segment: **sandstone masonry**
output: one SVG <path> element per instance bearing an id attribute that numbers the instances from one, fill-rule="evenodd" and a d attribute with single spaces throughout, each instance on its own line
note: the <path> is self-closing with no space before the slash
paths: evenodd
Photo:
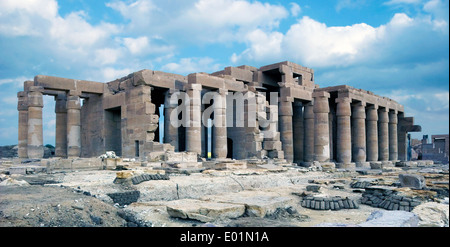
<path id="1" fill-rule="evenodd" d="M 200 157 L 207 158 L 209 149 L 213 159 L 275 158 L 310 167 L 314 161 L 324 162 L 335 161 L 340 167 L 370 167 L 372 163 L 402 161 L 407 160 L 407 133 L 421 130 L 412 117 L 406 117 L 403 106 L 391 99 L 345 85 L 321 88 L 314 83 L 314 70 L 286 61 L 257 68 L 249 66 L 229 67 L 211 74 L 193 73 L 186 76 L 158 71 L 142 70 L 106 83 L 38 75 L 31 81 L 24 81 L 24 90 L 18 93 L 19 129 L 18 155 L 22 158 L 43 158 L 42 118 L 43 94 L 55 97 L 56 128 L 55 135 L 55 155 L 61 157 L 96 157 L 108 151 L 114 151 L 119 157 L 151 160 L 155 153 L 168 151 L 196 153 Z M 172 95 L 186 92 L 190 102 L 185 102 L 189 108 L 189 125 L 174 127 L 170 122 L 170 115 L 177 115 L 177 108 L 184 100 L 174 101 Z M 201 101 L 208 92 L 216 92 L 218 97 L 214 98 L 214 114 L 212 119 L 223 124 L 210 127 L 202 125 L 201 117 L 211 103 Z M 266 97 L 259 97 L 254 101 L 247 100 L 230 104 L 224 102 L 236 93 L 266 93 Z M 227 116 L 237 107 L 244 107 L 243 118 L 233 117 L 232 123 Z M 248 122 L 251 115 L 257 115 L 256 124 L 238 127 L 238 121 Z M 277 105 L 270 104 L 273 92 L 277 95 Z"/>

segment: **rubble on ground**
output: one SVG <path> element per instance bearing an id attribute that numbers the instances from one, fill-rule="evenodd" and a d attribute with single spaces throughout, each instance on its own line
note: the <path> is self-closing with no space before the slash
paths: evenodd
<path id="1" fill-rule="evenodd" d="M 323 164 L 315 162 L 314 166 L 306 167 L 292 165 L 282 160 L 262 159 L 234 160 L 230 159 L 198 161 L 197 157 L 187 153 L 178 154 L 169 151 L 162 155 L 160 160 L 142 161 L 117 157 L 114 153 L 106 153 L 105 157 L 64 159 L 57 158 L 33 160 L 13 159 L 1 161 L 0 168 L 0 188 L 32 188 L 39 186 L 44 191 L 53 187 L 61 187 L 71 189 L 76 193 L 96 199 L 121 211 L 122 219 L 128 219 L 120 226 L 184 226 L 201 225 L 195 221 L 218 226 L 278 226 L 329 226 L 448 226 L 448 165 L 411 162 L 402 162 L 399 167 L 387 166 L 383 169 L 357 168 L 337 168 L 327 162 Z M 94 214 L 87 219 L 87 225 L 106 226 L 108 219 Z M 75 204 L 70 206 L 73 210 L 84 211 L 86 206 Z M 13 224 L 13 219 L 8 218 L 1 221 L 3 225 Z M 67 224 L 77 226 L 77 223 L 68 223 L 71 219 L 64 219 Z M 0 208 L 4 212 L 8 208 Z"/>

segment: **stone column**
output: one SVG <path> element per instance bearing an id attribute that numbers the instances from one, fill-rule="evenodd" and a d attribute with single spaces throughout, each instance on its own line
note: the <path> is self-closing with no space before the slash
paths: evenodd
<path id="1" fill-rule="evenodd" d="M 164 108 L 164 143 L 168 143 L 175 147 L 174 148 L 175 152 L 179 152 L 179 144 L 178 127 L 175 126 L 171 124 L 171 121 L 174 121 L 174 125 L 178 118 L 178 114 L 176 115 L 176 119 L 171 119 L 171 116 L 173 111 L 178 105 L 178 99 L 177 97 L 173 97 L 172 101 L 171 98 L 174 93 L 178 93 L 178 91 L 173 89 L 169 89 L 166 93 L 165 95 Z"/>
<path id="2" fill-rule="evenodd" d="M 28 158 L 42 158 L 44 154 L 43 141 L 43 124 L 42 119 L 43 97 L 43 88 L 39 86 L 30 86 L 28 94 L 28 122 L 27 145 L 27 150 Z"/>
<path id="3" fill-rule="evenodd" d="M 304 127 L 303 120 L 304 122 L 303 115 L 303 106 L 301 102 L 294 102 L 293 105 L 293 115 L 292 119 L 293 123 L 293 141 L 294 157 L 294 161 L 298 164 L 302 161 L 304 160 Z"/>
<path id="4" fill-rule="evenodd" d="M 289 162 L 293 162 L 294 158 L 293 138 L 292 107 L 292 102 L 287 100 L 279 102 L 279 125 L 280 139 L 282 143 L 282 150 L 284 151 L 284 155 L 285 159 Z"/>
<path id="5" fill-rule="evenodd" d="M 389 159 L 389 133 L 388 126 L 389 120 L 388 113 L 388 109 L 384 108 L 380 108 L 378 111 L 378 143 L 379 161 L 388 161 Z"/>
<path id="6" fill-rule="evenodd" d="M 378 123 L 377 125 L 378 117 L 378 106 L 376 105 L 372 105 L 367 107 L 366 118 L 366 124 L 367 136 L 366 140 L 367 156 L 367 161 L 378 161 L 379 156 L 378 153 Z"/>
<path id="7" fill-rule="evenodd" d="M 306 162 L 310 162 L 314 161 L 314 119 L 313 104 L 314 103 L 310 102 L 306 104 L 305 103 L 303 116 L 304 118 L 304 161 Z"/>
<path id="8" fill-rule="evenodd" d="M 201 116 L 201 91 L 202 87 L 201 84 L 186 84 L 186 91 L 189 98 L 190 116 L 190 120 L 186 129 L 186 151 L 191 152 L 195 152 L 199 155 L 203 154 L 202 153 L 202 149 Z"/>
<path id="9" fill-rule="evenodd" d="M 406 161 L 408 160 L 407 155 L 407 145 L 408 147 L 407 138 L 407 134 L 404 118 L 405 120 L 404 115 L 403 113 L 399 113 L 398 116 L 398 160 L 402 161 Z"/>
<path id="10" fill-rule="evenodd" d="M 28 158 L 27 148 L 28 134 L 28 106 L 27 93 L 23 91 L 17 93 L 18 100 L 18 104 L 17 108 L 19 112 L 18 115 L 18 157 L 21 158 Z"/>
<path id="11" fill-rule="evenodd" d="M 314 125 L 314 137 L 315 135 L 314 144 L 314 156 L 316 161 L 322 162 L 329 161 L 330 159 L 329 131 L 329 104 L 328 100 L 331 95 L 327 92 L 322 91 L 313 93 L 314 101 L 314 107 L 313 109 L 315 118 Z"/>
<path id="12" fill-rule="evenodd" d="M 81 110 L 80 97 L 75 95 L 71 95 L 67 97 L 67 157 L 80 157 L 81 151 Z"/>
<path id="13" fill-rule="evenodd" d="M 389 111 L 389 160 L 392 161 L 397 161 L 398 159 L 398 148 L 397 143 L 398 145 L 398 138 L 397 129 L 398 121 L 397 112 L 396 110 L 393 110 Z"/>
<path id="14" fill-rule="evenodd" d="M 67 98 L 65 94 L 58 94 L 55 98 L 56 127 L 55 130 L 55 156 L 60 157 L 67 157 Z"/>
<path id="15" fill-rule="evenodd" d="M 365 119 L 366 121 L 365 102 L 358 102 L 353 104 L 352 113 L 352 122 L 353 120 L 352 129 L 353 133 L 352 138 L 352 156 L 354 161 L 357 165 L 362 162 L 366 162 L 366 126 Z"/>
<path id="16" fill-rule="evenodd" d="M 351 98 L 341 97 L 343 98 L 337 98 L 336 101 L 337 105 L 336 109 L 337 123 L 337 127 L 336 150 L 337 162 L 346 164 L 352 161 L 351 136 Z"/>
<path id="17" fill-rule="evenodd" d="M 215 93 L 213 107 L 214 105 L 214 115 L 213 136 L 212 140 L 214 144 L 213 145 L 213 158 L 226 158 L 228 150 L 227 147 L 227 136 L 226 107 L 226 100 L 227 90 L 219 89 L 217 95 Z"/>

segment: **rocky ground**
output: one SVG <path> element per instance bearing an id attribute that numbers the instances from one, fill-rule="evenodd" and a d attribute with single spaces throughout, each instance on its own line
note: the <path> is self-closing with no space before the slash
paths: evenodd
<path id="1" fill-rule="evenodd" d="M 39 172 L 46 169 L 35 169 L 38 164 L 33 164 L 33 169 L 21 174 L 10 174 L 16 172 L 17 162 L 3 159 L 0 167 L 0 226 L 98 226 L 102 227 L 117 226 L 152 226 L 157 227 L 190 226 L 227 226 L 238 227 L 255 226 L 259 227 L 282 226 L 308 227 L 313 226 L 367 226 L 368 218 L 375 222 L 382 222 L 379 217 L 391 217 L 390 222 L 397 222 L 397 226 L 425 225 L 430 226 L 448 226 L 448 165 L 433 165 L 409 167 L 386 167 L 382 169 L 368 169 L 356 171 L 336 170 L 325 172 L 318 167 L 309 168 L 274 166 L 260 166 L 243 169 L 220 170 L 210 169 L 153 169 L 148 167 L 130 166 L 125 171 L 109 170 L 82 170 Z M 424 209 L 418 207 L 411 212 L 403 211 L 393 211 L 361 203 L 366 186 L 382 186 L 395 190 L 401 186 L 398 179 L 400 173 L 410 173 L 419 174 L 425 178 L 426 188 L 419 190 L 403 189 L 403 197 L 421 198 L 421 205 Z M 337 197 L 355 202 L 356 207 L 343 207 L 337 210 L 321 208 L 313 209 L 302 205 L 302 201 L 309 198 L 330 199 Z"/>

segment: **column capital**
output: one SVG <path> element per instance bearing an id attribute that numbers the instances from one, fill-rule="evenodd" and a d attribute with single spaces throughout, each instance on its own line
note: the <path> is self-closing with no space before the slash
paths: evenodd
<path id="1" fill-rule="evenodd" d="M 29 88 L 28 94 L 27 96 L 28 100 L 27 102 L 29 107 L 43 107 L 43 96 L 42 91 L 43 93 L 43 88 L 39 86 L 33 86 Z"/>
<path id="2" fill-rule="evenodd" d="M 311 101 L 309 102 L 304 104 L 304 113 L 303 117 L 306 119 L 314 119 L 313 104 Z"/>
<path id="3" fill-rule="evenodd" d="M 337 107 L 336 108 L 336 116 L 351 116 L 351 99 L 346 97 L 342 97 L 340 98 L 336 98 Z"/>
<path id="4" fill-rule="evenodd" d="M 366 106 L 366 102 L 358 101 L 356 101 L 352 103 L 353 106 L 360 107 L 365 107 Z"/>
<path id="5" fill-rule="evenodd" d="M 375 104 L 370 104 L 366 106 L 368 108 L 366 109 L 374 110 L 378 110 L 379 108 L 379 106 Z"/>
<path id="6" fill-rule="evenodd" d="M 43 93 L 44 89 L 42 86 L 30 86 L 28 89 L 29 92 L 38 92 Z"/>
<path id="7" fill-rule="evenodd" d="M 389 111 L 389 123 L 392 124 L 396 124 L 398 123 L 398 119 L 396 111 Z"/>
<path id="8" fill-rule="evenodd" d="M 77 110 L 81 109 L 80 98 L 79 96 L 68 96 L 67 99 L 67 109 L 79 109 Z"/>
<path id="9" fill-rule="evenodd" d="M 319 93 L 315 96 L 314 97 L 314 105 L 313 110 L 314 108 L 314 113 L 329 113 L 330 109 L 329 108 L 329 104 L 328 100 L 329 96 L 329 93 L 325 92 L 322 93 L 326 93 L 325 94 L 321 94 L 322 92 L 317 92 Z"/>
<path id="10" fill-rule="evenodd" d="M 67 96 L 64 94 L 57 94 L 59 95 L 55 96 L 55 113 L 66 113 L 67 111 Z"/>
<path id="11" fill-rule="evenodd" d="M 312 97 L 314 98 L 321 97 L 330 98 L 330 93 L 329 93 L 325 91 L 315 91 L 312 93 Z"/>
<path id="12" fill-rule="evenodd" d="M 367 107 L 367 111 L 366 116 L 367 121 L 378 121 L 378 106 L 374 105 L 370 105 Z"/>
<path id="13" fill-rule="evenodd" d="M 17 110 L 20 111 L 27 111 L 28 109 L 28 96 L 26 92 L 22 91 L 21 91 L 17 93 L 18 101 Z"/>
<path id="14" fill-rule="evenodd" d="M 352 117 L 355 119 L 364 119 L 366 118 L 365 105 L 366 105 L 365 102 L 356 102 L 352 104 Z"/>
<path id="15" fill-rule="evenodd" d="M 352 101 L 352 99 L 348 97 L 339 97 L 335 99 L 335 103 L 349 103 L 349 105 Z"/>

